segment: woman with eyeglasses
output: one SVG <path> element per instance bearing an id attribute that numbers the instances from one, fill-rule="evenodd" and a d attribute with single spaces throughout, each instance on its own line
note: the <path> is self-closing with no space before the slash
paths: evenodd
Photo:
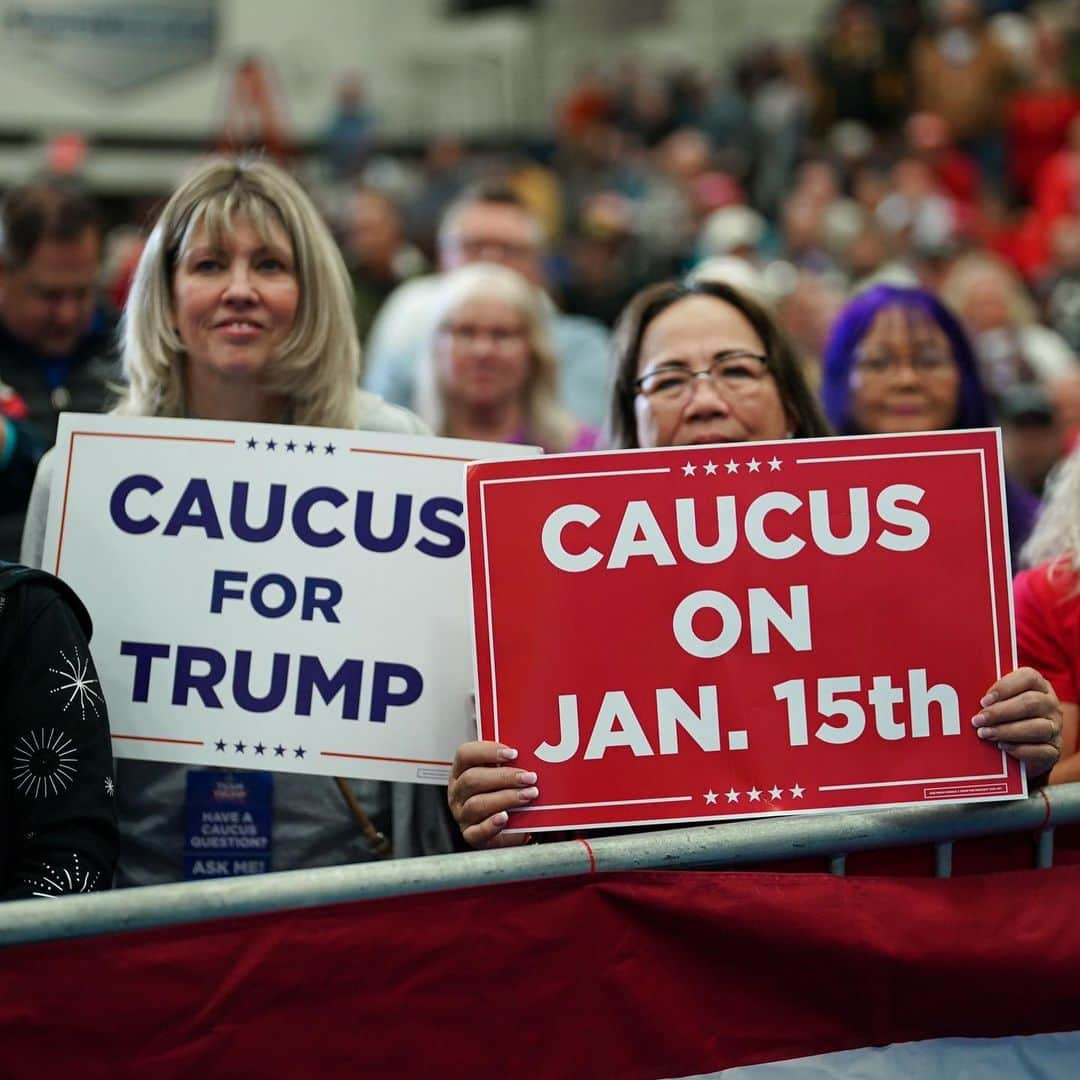
<path id="1" fill-rule="evenodd" d="M 540 445 L 548 452 L 589 450 L 598 447 L 599 432 L 576 421 L 559 401 L 558 364 L 550 339 L 543 295 L 521 275 L 500 265 L 470 264 L 445 275 L 436 300 L 434 333 L 417 375 L 417 411 L 436 433 L 452 437 Z"/>
<path id="2" fill-rule="evenodd" d="M 792 346 L 768 309 L 734 287 L 716 282 L 680 283 L 655 284 L 639 293 L 625 309 L 615 329 L 616 373 L 612 405 L 613 444 L 624 449 L 804 438 L 826 435 L 829 429 L 802 375 Z M 503 835 L 509 811 L 534 801 L 544 781 L 541 775 L 514 767 L 517 750 L 502 743 L 474 740 L 457 749 L 448 789 L 448 800 L 465 842 L 473 848 L 515 846 L 527 842 L 525 834 Z M 1038 673 L 1025 668 L 999 679 L 978 708 L 989 737 L 1027 765 L 1032 776 L 1048 771 L 1059 758 L 1061 715 L 1055 694 Z"/>
<path id="3" fill-rule="evenodd" d="M 860 293 L 846 305 L 835 322 L 824 354 L 823 395 L 825 410 L 836 431 L 843 434 L 886 434 L 986 427 L 994 425 L 993 410 L 980 377 L 974 351 L 965 330 L 949 309 L 931 293 L 924 289 L 881 284 Z M 1007 514 L 1013 565 L 1017 565 L 1019 549 L 1030 533 L 1038 511 L 1037 499 L 1006 477 Z"/>

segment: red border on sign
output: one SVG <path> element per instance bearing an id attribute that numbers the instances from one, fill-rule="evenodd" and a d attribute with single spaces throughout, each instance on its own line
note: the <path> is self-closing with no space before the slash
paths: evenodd
<path id="1" fill-rule="evenodd" d="M 76 436 L 83 436 L 97 438 L 136 439 L 160 441 L 187 442 L 206 444 L 217 444 L 235 446 L 237 440 L 202 437 L 156 435 L 152 434 L 79 431 L 70 432 L 67 469 L 65 479 L 61 519 L 58 534 L 58 543 L 54 574 L 60 576 L 59 570 L 64 541 L 64 534 L 72 468 L 73 464 Z"/>
<path id="2" fill-rule="evenodd" d="M 981 480 L 987 576 L 992 619 L 993 653 L 997 677 L 1016 666 L 1016 634 L 1011 604 L 999 595 L 994 562 L 990 491 L 986 460 L 988 447 L 972 446 L 955 449 L 838 454 L 817 458 L 803 452 L 816 444 L 836 445 L 836 438 L 752 444 L 760 450 L 772 445 L 797 452 L 793 465 L 824 465 L 862 460 L 978 455 Z M 676 466 L 659 466 L 654 468 L 541 474 L 533 476 L 482 479 L 477 483 L 483 574 L 485 656 L 481 656 L 479 639 L 476 660 L 479 687 L 482 662 L 490 687 L 490 729 L 495 740 L 501 740 L 488 537 L 487 490 L 490 486 L 583 478 L 672 473 Z M 878 788 L 903 789 L 927 784 L 921 796 L 926 801 L 1000 798 L 1007 795 L 1011 761 L 1004 750 L 999 751 L 1001 769 L 995 773 L 955 776 L 940 776 L 819 786 L 818 791 L 863 790 Z M 524 807 L 514 811 L 514 815 L 593 808 L 694 802 L 695 796 L 682 793 L 652 798 L 564 803 Z M 589 821 L 589 828 L 646 826 L 681 821 L 696 822 L 748 815 L 739 814 L 625 821 Z M 891 806 L 909 806 L 920 800 L 917 795 L 898 803 L 869 803 L 864 806 L 850 805 L 844 809 L 882 809 Z M 1000 460 L 1000 433 L 995 429 L 974 429 L 956 435 L 989 435 L 996 440 Z M 844 443 L 854 449 L 859 441 L 881 441 L 881 436 L 845 436 Z M 783 815 L 815 811 L 772 809 L 763 798 L 760 812 Z M 573 827 L 530 824 L 509 831 L 543 831 Z M 1005 638 L 1000 613 L 1008 615 L 1008 649 L 1011 668 L 1005 668 Z M 705 447 L 666 447 L 660 452 L 683 454 Z M 889 437 L 889 441 L 910 437 L 923 439 L 938 433 L 921 432 Z M 1003 516 L 1006 504 L 1003 479 L 999 478 L 999 498 Z M 1011 578 L 1010 553 L 1005 543 L 1006 582 Z M 596 458 L 627 454 L 626 449 L 596 453 Z M 1026 776 L 1020 768 L 1019 777 L 1026 792 Z M 572 455 L 550 455 L 543 460 L 552 464 L 554 458 Z"/>

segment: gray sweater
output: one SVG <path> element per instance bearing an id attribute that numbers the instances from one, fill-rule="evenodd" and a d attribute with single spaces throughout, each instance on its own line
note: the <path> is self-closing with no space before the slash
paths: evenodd
<path id="1" fill-rule="evenodd" d="M 182 879 L 187 766 L 122 759 L 116 763 L 116 801 L 120 824 L 120 844 L 116 886 L 169 883 Z M 374 858 L 334 778 L 282 773 L 273 774 L 272 869 L 287 870 L 365 861 Z M 352 779 L 347 783 L 377 828 L 391 839 L 395 857 L 449 852 L 453 849 L 444 787 Z M 52 450 L 41 460 L 31 497 L 22 544 L 22 562 L 34 567 L 41 567 L 54 461 Z M 363 394 L 359 430 L 406 434 L 429 434 L 422 422 L 407 410 L 387 404 L 373 394 Z"/>

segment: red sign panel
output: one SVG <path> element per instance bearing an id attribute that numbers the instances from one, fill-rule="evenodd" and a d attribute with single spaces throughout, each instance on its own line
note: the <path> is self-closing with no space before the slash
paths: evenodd
<path id="1" fill-rule="evenodd" d="M 509 828 L 529 831 L 655 823 L 845 808 L 1002 799 L 1027 794 L 1024 771 L 1012 758 L 978 739 L 970 721 L 989 685 L 1016 665 L 998 432 L 990 430 L 922 435 L 807 440 L 562 456 L 467 466 L 480 736 L 517 747 L 519 766 L 538 772 L 539 799 L 512 816 Z"/>

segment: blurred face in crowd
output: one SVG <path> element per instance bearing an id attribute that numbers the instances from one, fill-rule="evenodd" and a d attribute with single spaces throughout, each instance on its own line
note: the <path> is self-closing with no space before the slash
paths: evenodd
<path id="1" fill-rule="evenodd" d="M 1002 424 L 1003 453 L 1006 471 L 1027 489 L 1041 495 L 1047 477 L 1054 465 L 1067 454 L 1065 433 L 1056 416 L 1036 421 L 1010 421 Z"/>
<path id="2" fill-rule="evenodd" d="M 868 434 L 880 434 L 950 429 L 958 410 L 960 378 L 948 338 L 934 321 L 920 312 L 892 306 L 880 311 L 859 344 L 852 373 L 852 405 L 854 418 L 860 430 Z"/>
<path id="3" fill-rule="evenodd" d="M 501 300 L 477 298 L 463 302 L 443 321 L 436 338 L 436 367 L 438 383 L 446 401 L 470 409 L 489 410 L 522 398 L 529 378 L 532 362 L 526 321 L 511 305 Z"/>
<path id="4" fill-rule="evenodd" d="M 282 227 L 274 225 L 265 239 L 244 216 L 236 216 L 217 245 L 209 237 L 204 225 L 198 226 L 187 249 L 181 253 L 173 277 L 173 319 L 186 351 L 188 385 L 204 389 L 245 380 L 256 381 L 276 354 L 293 326 L 299 302 L 299 287 L 291 244 Z"/>
<path id="5" fill-rule="evenodd" d="M 451 270 L 470 263 L 489 262 L 505 266 L 519 273 L 533 284 L 543 285 L 543 271 L 537 222 L 526 210 L 511 205 L 477 202 L 459 209 L 449 231 L 443 237 L 440 249 L 440 262 L 442 270 Z"/>
<path id="6" fill-rule="evenodd" d="M 12 334 L 45 356 L 62 356 L 72 351 L 88 330 L 94 313 L 101 256 L 101 237 L 95 228 L 87 228 L 79 237 L 69 240 L 44 239 L 40 242 L 27 262 L 20 267 L 0 268 L 0 318 Z"/>
<path id="7" fill-rule="evenodd" d="M 791 429 L 777 386 L 764 359 L 765 348 L 758 333 L 739 310 L 725 301 L 711 296 L 690 296 L 676 301 L 653 318 L 643 334 L 639 351 L 637 393 L 634 404 L 639 446 L 644 448 L 743 441 L 774 440 L 789 437 Z"/>
<path id="8" fill-rule="evenodd" d="M 1002 282 L 993 275 L 980 275 L 971 282 L 961 314 L 966 325 L 974 334 L 1010 326 L 1012 322 L 1006 290 Z"/>
<path id="9" fill-rule="evenodd" d="M 358 265 L 389 274 L 401 240 L 400 223 L 396 209 L 391 202 L 380 194 L 372 192 L 360 192 L 354 197 L 348 227 L 348 241 L 350 254 Z"/>

